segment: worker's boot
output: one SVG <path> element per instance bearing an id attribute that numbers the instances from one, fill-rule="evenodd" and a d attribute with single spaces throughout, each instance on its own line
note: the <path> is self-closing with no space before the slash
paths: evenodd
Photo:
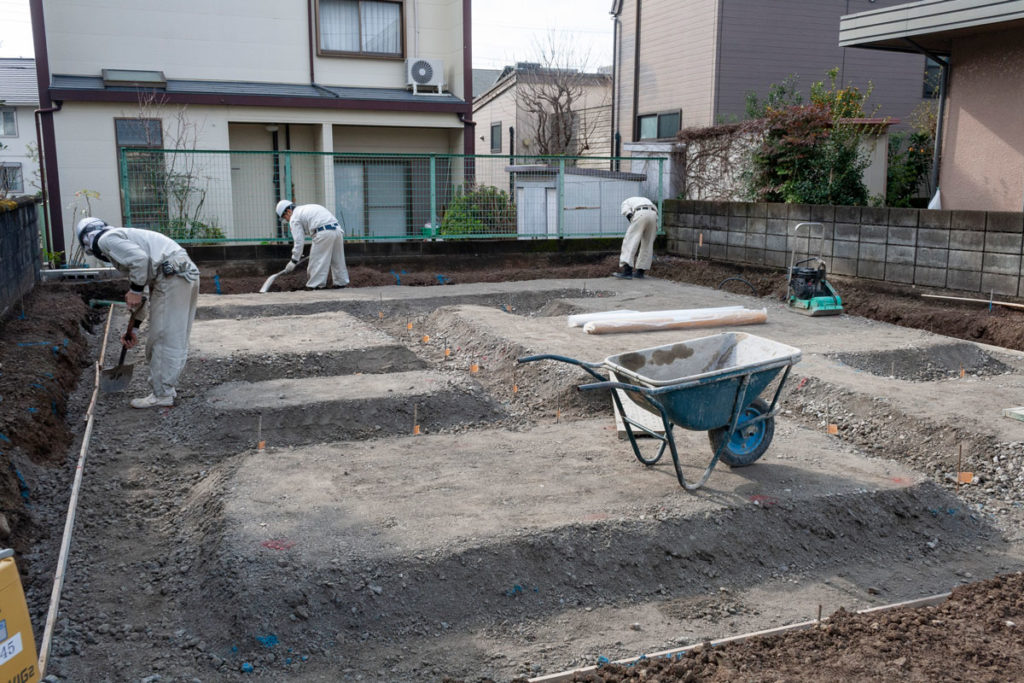
<path id="1" fill-rule="evenodd" d="M 615 272 L 613 275 L 618 278 L 625 279 L 633 279 L 633 268 L 628 264 L 623 264 L 623 269 L 619 272 Z"/>
<path id="2" fill-rule="evenodd" d="M 633 273 L 633 278 L 636 279 L 643 279 L 645 275 L 645 270 L 641 269 L 636 269 Z"/>

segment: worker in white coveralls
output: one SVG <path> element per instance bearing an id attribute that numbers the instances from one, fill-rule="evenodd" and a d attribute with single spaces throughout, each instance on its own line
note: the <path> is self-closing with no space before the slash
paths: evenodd
<path id="1" fill-rule="evenodd" d="M 657 232 L 657 208 L 649 199 L 642 197 L 630 197 L 621 204 L 621 212 L 630 223 L 622 243 L 619 261 L 620 271 L 613 274 L 617 277 L 625 279 L 642 279 L 650 268 L 653 258 L 654 243 Z"/>
<path id="2" fill-rule="evenodd" d="M 301 259 L 306 235 L 311 237 L 312 245 L 309 254 L 307 289 L 322 289 L 326 287 L 329 270 L 334 288 L 344 288 L 350 283 L 345 261 L 343 241 L 344 234 L 336 217 L 324 207 L 316 204 L 306 204 L 297 206 L 289 200 L 285 199 L 277 202 L 276 211 L 279 218 L 289 223 L 294 242 L 291 260 L 283 271 L 288 273 L 295 269 Z"/>
<path id="3" fill-rule="evenodd" d="M 177 382 L 187 360 L 189 335 L 195 314 L 199 287 L 199 270 L 179 244 L 161 233 L 143 229 L 112 227 L 94 216 L 80 220 L 76 227 L 76 239 L 88 253 L 128 274 L 130 283 L 125 299 L 128 308 L 135 311 L 143 305 L 143 292 L 149 287 L 150 322 L 145 354 L 149 369 L 151 392 L 148 396 L 131 400 L 131 407 L 140 409 L 174 404 Z M 129 349 L 139 341 L 134 329 L 122 335 L 122 344 Z"/>

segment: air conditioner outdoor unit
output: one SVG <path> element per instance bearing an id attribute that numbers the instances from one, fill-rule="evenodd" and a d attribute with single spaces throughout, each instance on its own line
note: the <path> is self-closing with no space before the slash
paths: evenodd
<path id="1" fill-rule="evenodd" d="M 424 87 L 437 89 L 433 94 L 441 94 L 445 86 L 443 60 L 418 58 L 411 58 L 406 61 L 407 75 L 407 82 L 412 88 L 414 94 L 420 94 L 419 89 Z"/>

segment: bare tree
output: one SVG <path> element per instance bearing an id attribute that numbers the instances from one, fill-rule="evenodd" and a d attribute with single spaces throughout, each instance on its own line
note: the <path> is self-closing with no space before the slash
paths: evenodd
<path id="1" fill-rule="evenodd" d="M 609 74 L 587 73 L 588 54 L 579 54 L 567 37 L 551 32 L 545 42 L 537 44 L 537 61 L 517 63 L 515 69 L 517 105 L 526 118 L 520 122 L 520 139 L 533 155 L 554 155 L 579 156 L 591 148 L 601 116 L 597 112 L 609 106 L 611 80 Z"/>

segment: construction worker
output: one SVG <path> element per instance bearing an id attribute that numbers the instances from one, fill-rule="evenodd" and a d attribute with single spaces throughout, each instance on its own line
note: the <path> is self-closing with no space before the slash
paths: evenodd
<path id="1" fill-rule="evenodd" d="M 649 199 L 642 197 L 630 197 L 621 204 L 621 212 L 630 223 L 623 240 L 619 260 L 621 271 L 614 273 L 615 277 L 626 279 L 643 279 L 652 262 L 654 242 L 657 232 L 657 208 Z"/>
<path id="2" fill-rule="evenodd" d="M 280 219 L 289 223 L 294 243 L 291 260 L 286 266 L 283 272 L 288 273 L 295 269 L 301 259 L 306 235 L 311 237 L 312 245 L 309 254 L 307 290 L 322 289 L 326 287 L 329 270 L 334 288 L 344 288 L 350 283 L 345 261 L 343 241 L 344 233 L 337 219 L 325 207 L 315 204 L 296 205 L 286 198 L 277 203 L 276 212 Z"/>
<path id="3" fill-rule="evenodd" d="M 133 312 L 142 306 L 144 289 L 149 288 L 150 322 L 145 356 L 149 367 L 150 394 L 143 398 L 131 399 L 132 408 L 145 408 L 174 405 L 176 386 L 187 359 L 188 343 L 199 291 L 199 271 L 181 246 L 161 233 L 142 229 L 112 227 L 96 217 L 87 217 L 78 222 L 75 230 L 78 242 L 88 253 L 128 274 L 130 286 L 124 297 L 127 305 Z M 121 336 L 122 344 L 129 349 L 139 341 L 134 329 Z"/>

